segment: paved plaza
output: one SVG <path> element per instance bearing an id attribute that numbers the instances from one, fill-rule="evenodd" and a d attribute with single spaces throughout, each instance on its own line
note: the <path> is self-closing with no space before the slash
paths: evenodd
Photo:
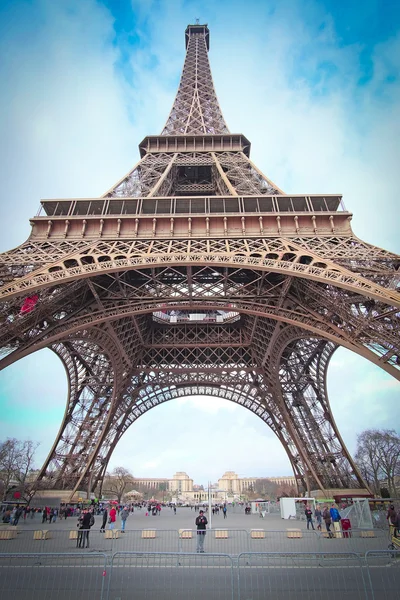
<path id="1" fill-rule="evenodd" d="M 266 514 L 263 519 L 257 515 L 245 515 L 242 507 L 230 507 L 225 520 L 223 514 L 207 516 L 209 523 L 205 543 L 206 552 L 226 554 L 236 556 L 244 552 L 350 552 L 363 553 L 373 550 L 384 550 L 388 548 L 389 538 L 387 531 L 377 530 L 371 532 L 353 531 L 351 537 L 330 539 L 311 529 L 307 530 L 305 521 L 291 520 L 282 520 L 279 514 Z M 196 552 L 195 518 L 199 514 L 187 507 L 178 507 L 176 515 L 169 507 L 162 509 L 159 516 L 146 515 L 146 509 L 141 509 L 131 513 L 126 523 L 126 532 L 110 538 L 100 531 L 102 515 L 96 516 L 95 525 L 90 529 L 89 548 L 83 550 L 110 553 L 118 551 L 161 552 Z M 32 519 L 21 520 L 16 528 L 18 533 L 13 540 L 0 540 L 0 552 L 68 552 L 77 550 L 76 539 L 72 538 L 77 530 L 77 517 L 69 517 L 50 524 L 42 524 L 40 513 Z M 34 530 L 47 530 L 47 539 L 34 539 Z M 290 537 L 287 530 L 301 530 Z M 115 530 L 120 530 L 121 524 L 118 516 Z M 252 533 L 252 530 L 263 530 L 260 534 Z M 179 530 L 192 530 L 182 535 Z M 143 530 L 151 530 L 150 534 L 143 533 Z"/>

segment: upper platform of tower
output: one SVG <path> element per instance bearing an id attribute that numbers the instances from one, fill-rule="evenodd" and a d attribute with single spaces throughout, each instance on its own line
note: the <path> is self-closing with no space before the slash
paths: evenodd
<path id="1" fill-rule="evenodd" d="M 209 50 L 210 44 L 210 36 L 208 26 L 207 24 L 201 25 L 197 23 L 193 25 L 188 25 L 185 32 L 185 38 L 186 50 L 188 47 L 191 36 L 196 35 L 200 35 L 204 36 L 205 42 L 206 42 L 207 50 Z"/>
<path id="2" fill-rule="evenodd" d="M 107 228 L 103 217 L 122 216 L 129 220 L 135 214 L 134 232 L 118 221 L 115 236 L 145 236 L 149 218 L 152 236 L 161 230 L 153 215 L 162 219 L 183 217 L 190 219 L 180 231 L 188 231 L 190 236 L 210 236 L 210 218 L 224 217 L 224 234 L 229 231 L 227 214 L 234 231 L 244 233 L 249 230 L 241 215 L 256 217 L 255 226 L 258 235 L 264 231 L 263 219 L 276 215 L 278 232 L 281 227 L 279 219 L 289 212 L 299 215 L 306 214 L 307 230 L 316 231 L 315 214 L 326 213 L 326 227 L 333 231 L 337 226 L 332 223 L 332 212 L 345 211 L 339 195 L 304 195 L 288 196 L 250 160 L 250 142 L 244 135 L 229 132 L 216 96 L 208 56 L 210 34 L 207 24 L 188 25 L 185 31 L 186 56 L 178 90 L 169 116 L 161 134 L 148 136 L 139 144 L 141 158 L 135 166 L 99 198 L 66 200 L 52 199 L 42 201 L 42 210 L 38 218 L 67 218 L 63 235 L 69 235 L 73 219 L 83 218 L 79 236 L 88 237 L 90 228 L 86 216 L 101 218 L 101 236 Z M 191 215 L 202 215 L 206 218 L 200 230 L 196 231 Z M 43 224 L 45 236 L 53 235 L 55 231 L 53 220 Z M 162 235 L 175 235 L 174 220 L 168 227 Z M 294 220 L 292 226 L 297 234 L 300 230 L 299 221 Z"/>
<path id="3" fill-rule="evenodd" d="M 208 57 L 209 41 L 210 37 L 207 25 L 194 24 L 196 25 L 188 25 L 185 32 L 186 56 L 182 74 L 177 93 L 171 112 L 162 131 L 162 135 L 180 135 L 225 134 L 229 132 L 222 113 L 214 87 Z"/>

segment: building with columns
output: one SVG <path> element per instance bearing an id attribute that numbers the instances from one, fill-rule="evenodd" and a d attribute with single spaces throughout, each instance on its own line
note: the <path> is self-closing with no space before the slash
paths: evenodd
<path id="1" fill-rule="evenodd" d="M 240 478 L 234 471 L 226 471 L 218 481 L 218 485 L 219 489 L 224 490 L 229 494 L 238 495 L 246 494 L 246 493 L 255 488 L 256 481 L 260 479 L 268 479 L 269 481 L 278 485 L 296 486 L 296 480 L 294 476 L 270 477 L 265 478 L 257 477 L 248 477 Z"/>
<path id="2" fill-rule="evenodd" d="M 176 472 L 172 479 L 168 480 L 168 488 L 172 493 L 176 493 L 179 495 L 184 494 L 187 492 L 193 492 L 193 479 L 190 479 L 188 475 L 184 472 Z"/>
<path id="3" fill-rule="evenodd" d="M 171 479 L 165 478 L 135 478 L 135 487 L 140 489 L 151 490 L 154 494 L 158 491 L 168 491 L 173 498 L 181 502 L 186 502 L 194 504 L 206 501 L 208 497 L 208 490 L 199 485 L 195 485 L 187 473 L 183 472 L 176 472 Z M 254 490 L 257 480 L 262 479 L 261 477 L 240 477 L 233 471 L 226 471 L 218 481 L 218 483 L 211 486 L 212 502 L 220 502 L 238 500 L 249 492 Z M 272 477 L 264 478 L 278 485 L 296 486 L 295 476 L 283 476 L 281 477 Z"/>

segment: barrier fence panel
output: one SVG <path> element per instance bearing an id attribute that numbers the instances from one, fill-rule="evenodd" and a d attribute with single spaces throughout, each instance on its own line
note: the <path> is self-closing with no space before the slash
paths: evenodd
<path id="1" fill-rule="evenodd" d="M 332 527 L 332 533 L 333 537 L 329 538 L 325 530 L 321 532 L 321 540 L 320 551 L 349 552 L 355 552 L 363 555 L 369 550 L 373 550 L 386 549 L 388 544 L 388 531 L 384 532 L 379 530 L 364 530 L 356 529 L 345 531 L 335 532 Z"/>
<path id="2" fill-rule="evenodd" d="M 363 561 L 360 557 L 352 553 L 339 554 L 335 553 L 293 553 L 245 553 L 238 556 L 238 580 L 239 600 L 266 600 L 270 598 L 274 600 L 307 600 L 324 598 L 324 600 L 363 600 L 371 597 L 370 592 L 369 580 L 362 567 Z"/>
<path id="3" fill-rule="evenodd" d="M 224 555 L 175 553 L 119 553 L 113 554 L 108 587 L 108 599 L 113 600 L 131 598 L 138 600 L 153 600 L 159 598 L 166 600 L 233 600 L 234 588 L 233 565 L 231 557 Z"/>
<path id="4" fill-rule="evenodd" d="M 251 530 L 249 535 L 250 541 L 249 548 L 250 552 L 301 552 L 305 551 L 310 552 L 320 552 L 320 538 L 317 532 L 310 530 L 299 529 L 294 526 L 284 531 Z"/>
<path id="5" fill-rule="evenodd" d="M 38 598 L 42 600 L 75 600 L 79 599 L 92 600 L 106 600 L 106 592 L 104 582 L 106 574 L 106 555 L 99 553 L 82 554 L 44 553 L 37 554 L 0 554 L 0 597 L 5 599 L 20 600 L 32 600 Z"/>
<path id="6" fill-rule="evenodd" d="M 124 533 L 117 529 L 103 533 L 96 526 L 91 529 L 88 537 L 77 528 L 66 530 L 48 528 L 29 529 L 14 527 L 2 528 L 0 538 L 0 553 L 53 552 L 60 553 L 77 552 L 86 548 L 89 541 L 89 551 L 93 550 L 98 552 L 111 553 L 118 551 L 166 552 L 196 552 L 196 530 L 168 530 L 152 528 L 137 530 L 128 530 Z M 262 528 L 249 530 L 223 528 L 223 521 L 215 528 L 206 530 L 205 549 L 209 552 L 235 555 L 245 552 L 355 552 L 362 554 L 371 550 L 385 550 L 390 542 L 388 531 L 375 530 L 354 530 L 347 532 L 336 532 L 334 538 L 328 538 L 325 531 L 319 532 L 298 527 L 295 523 L 284 530 L 272 531 Z"/>
<path id="7" fill-rule="evenodd" d="M 138 552 L 179 552 L 179 534 L 177 530 L 169 530 L 157 529 L 149 527 L 148 529 L 136 530 L 128 530 L 124 533 L 120 532 L 113 543 L 113 552 L 137 551 Z"/>
<path id="8" fill-rule="evenodd" d="M 235 530 L 221 527 L 213 529 L 207 531 L 204 542 L 204 548 L 206 552 L 228 554 L 236 555 L 249 550 L 249 533 L 245 530 Z M 193 530 L 193 547 L 195 550 L 197 535 L 197 531 Z"/>
<path id="9" fill-rule="evenodd" d="M 400 551 L 383 550 L 381 551 L 368 551 L 365 555 L 365 559 L 368 569 L 370 581 L 375 600 L 390 600 L 400 596 Z"/>
<path id="10" fill-rule="evenodd" d="M 385 531 L 377 529 L 354 529 L 349 532 L 343 532 L 343 540 L 339 539 L 339 542 L 344 541 L 348 546 L 349 550 L 363 554 L 371 550 L 383 550 L 387 549 L 389 541 L 389 534 L 388 530 Z M 350 534 L 348 538 L 344 537 L 346 533 Z"/>
<path id="11" fill-rule="evenodd" d="M 236 555 L 249 549 L 249 533 L 245 530 L 237 530 L 220 528 L 207 529 L 204 538 L 204 548 L 206 552 L 228 554 L 232 554 Z M 179 530 L 180 552 L 195 552 L 197 548 L 197 530 L 185 529 Z"/>

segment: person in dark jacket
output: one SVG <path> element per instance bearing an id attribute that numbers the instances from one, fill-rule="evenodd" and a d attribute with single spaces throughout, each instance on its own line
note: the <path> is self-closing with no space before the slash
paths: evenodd
<path id="1" fill-rule="evenodd" d="M 319 507 L 317 506 L 315 510 L 314 515 L 316 519 L 317 523 L 317 528 L 320 532 L 322 528 L 322 513 Z"/>
<path id="2" fill-rule="evenodd" d="M 310 523 L 312 528 L 314 531 L 314 526 L 312 518 L 312 510 L 311 510 L 309 505 L 306 505 L 305 510 L 305 514 L 307 522 L 307 529 L 309 529 Z"/>
<path id="3" fill-rule="evenodd" d="M 327 506 L 324 509 L 322 516 L 324 520 L 326 528 L 328 535 L 329 538 L 333 538 L 334 536 L 330 529 L 332 521 L 331 520 L 331 516 L 330 511 Z"/>
<path id="4" fill-rule="evenodd" d="M 208 523 L 207 519 L 204 515 L 204 511 L 200 509 L 199 514 L 200 515 L 196 518 L 195 522 L 197 529 L 197 547 L 196 551 L 199 553 L 204 553 L 204 541 L 206 533 L 206 526 Z"/>
<path id="5" fill-rule="evenodd" d="M 77 542 L 77 547 L 85 547 L 85 539 L 86 541 L 86 548 L 89 548 L 89 533 L 91 526 L 93 526 L 95 521 L 92 513 L 88 510 L 84 510 L 79 519 L 79 528 Z"/>
<path id="6" fill-rule="evenodd" d="M 105 532 L 105 528 L 107 523 L 108 516 L 108 512 L 107 508 L 104 508 L 102 518 L 103 516 L 102 525 L 100 531 L 101 532 Z"/>
<path id="7" fill-rule="evenodd" d="M 394 537 L 397 537 L 397 530 L 399 527 L 398 516 L 396 512 L 395 508 L 393 504 L 391 504 L 388 509 L 387 515 L 388 523 L 393 526 L 394 532 L 393 530 Z"/>

